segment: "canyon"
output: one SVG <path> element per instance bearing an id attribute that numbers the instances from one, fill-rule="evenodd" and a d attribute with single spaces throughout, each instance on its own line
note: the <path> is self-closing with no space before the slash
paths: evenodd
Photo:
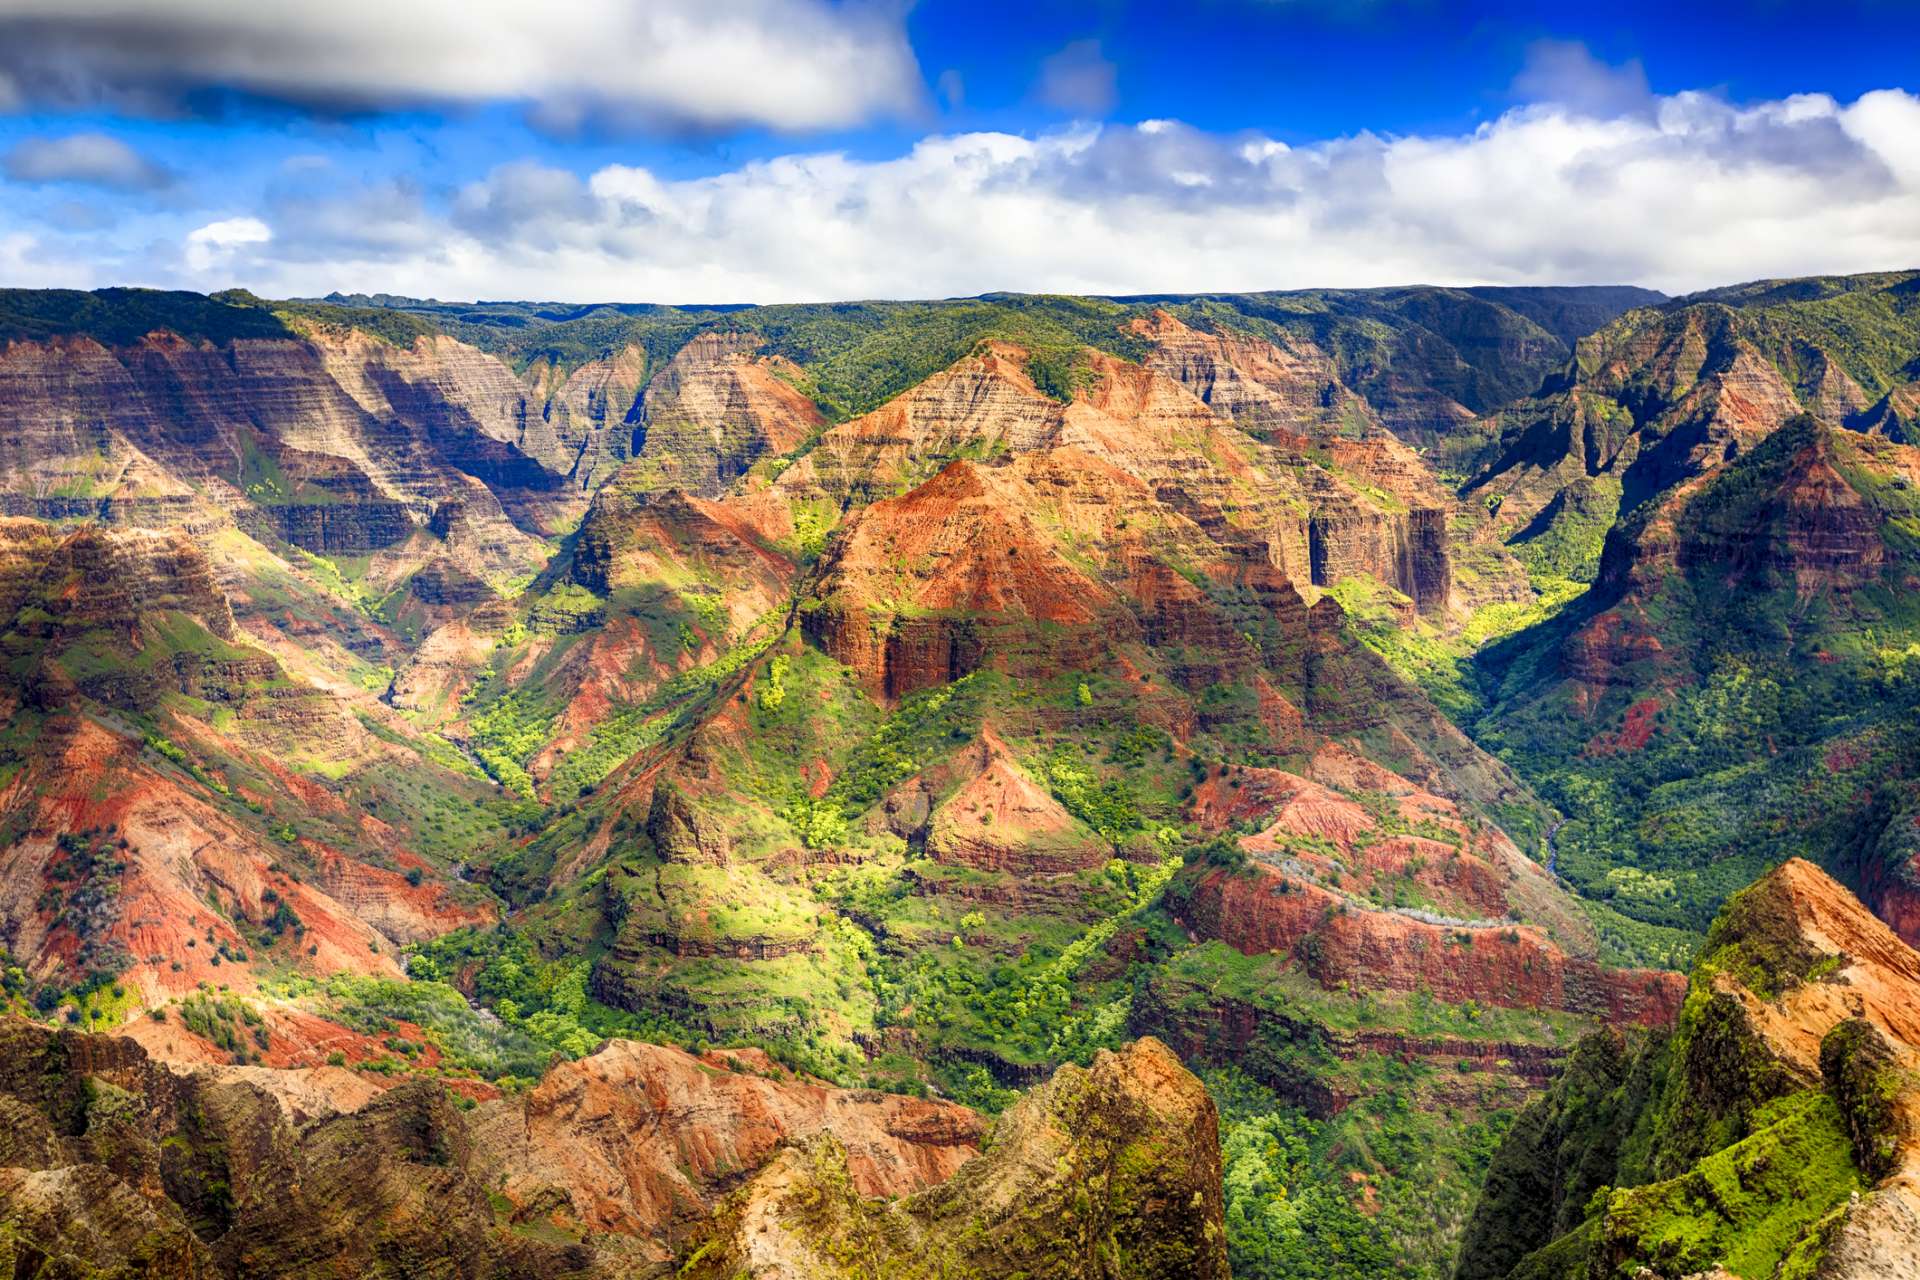
<path id="1" fill-rule="evenodd" d="M 1895 1011 L 1920 916 L 1913 712 L 1920 465 L 1907 426 L 1920 363 L 1913 276 L 1894 273 L 1665 299 L 1636 290 L 1399 290 L 1141 299 L 1012 298 L 747 309 L 584 309 L 144 293 L 0 295 L 0 710 L 0 931 L 11 1142 L 0 1163 L 0 1248 L 19 1274 L 294 1274 L 1079 1275 L 1082 1259 L 1126 1256 L 1135 1275 L 1262 1276 L 1252 1216 L 1296 1196 L 1310 1236 L 1412 1276 L 1575 1275 L 1546 1265 L 1667 1268 L 1651 1226 L 1690 1171 L 1751 1140 L 1825 1142 L 1819 1091 L 1851 1118 L 1918 1040 Z M 1728 1000 L 1784 1079 L 1725 1111 L 1702 1072 L 1668 1074 L 1660 1116 L 1710 1116 L 1636 1174 L 1520 1206 L 1544 1134 L 1594 1128 L 1569 1082 L 1601 1081 L 1622 1118 L 1655 1059 L 1725 1042 Z M 1903 1101 L 1821 1148 L 1819 1197 L 1853 1177 L 1866 1204 L 1801 1252 L 1874 1260 L 1903 1218 Z M 1804 973 L 1776 991 L 1737 958 L 1756 928 Z"/>

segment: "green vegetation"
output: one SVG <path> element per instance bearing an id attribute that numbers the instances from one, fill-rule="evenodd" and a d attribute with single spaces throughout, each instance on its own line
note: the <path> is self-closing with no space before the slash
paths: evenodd
<path id="1" fill-rule="evenodd" d="M 1118 847 L 1131 835 L 1142 828 L 1143 822 L 1127 784 L 1115 778 L 1101 778 L 1063 745 L 1044 761 L 1044 773 L 1055 795 L 1071 813 L 1096 831 L 1111 844 Z M 1086 693 L 1087 686 L 1083 683 L 1077 688 Z"/>
<path id="2" fill-rule="evenodd" d="M 435 986 L 461 975 L 476 999 L 521 1039 L 569 1058 L 583 1057 L 614 1036 L 668 1043 L 686 1043 L 691 1037 L 675 1024 L 610 1008 L 591 998 L 587 989 L 591 961 L 584 957 L 548 961 L 537 954 L 524 936 L 505 928 L 490 930 L 459 930 L 418 946 L 410 952 L 407 987 Z M 488 1075 L 538 1076 L 540 1069 L 526 1070 L 529 1061 L 524 1050 L 502 1044 L 482 1055 L 477 1045 L 457 1055 Z M 434 1030 L 438 1026 L 390 1009 L 387 1016 L 404 1016 Z"/>
<path id="3" fill-rule="evenodd" d="M 1771 877 L 1733 896 L 1711 928 L 1677 1026 L 1671 1035 L 1630 1041 L 1609 1030 L 1585 1039 L 1548 1092 L 1521 1115 L 1493 1162 L 1480 1207 L 1464 1238 L 1458 1280 L 1515 1280 L 1578 1275 L 1630 1280 L 1646 1266 L 1663 1275 L 1694 1274 L 1720 1266 L 1747 1280 L 1814 1275 L 1834 1213 L 1864 1183 L 1885 1174 L 1893 1125 L 1890 1098 L 1902 1086 L 1880 1034 L 1861 1018 L 1842 1021 L 1827 1035 L 1820 1054 L 1824 1087 L 1812 1089 L 1765 1044 L 1728 980 L 1766 999 L 1829 976 L 1839 963 L 1807 939 L 1791 890 Z"/>
<path id="4" fill-rule="evenodd" d="M 1703 1271 L 1718 1263 L 1744 1280 L 1768 1280 L 1823 1219 L 1859 1186 L 1841 1117 L 1828 1094 L 1814 1090 L 1770 1103 L 1756 1118 L 1756 1133 L 1710 1156 L 1680 1178 L 1614 1194 L 1607 1199 L 1598 1245 L 1612 1266 L 1606 1274 L 1627 1280 L 1650 1261 L 1678 1274 Z M 1809 1276 L 1818 1254 L 1801 1250 L 1795 1269 Z"/>
<path id="5" fill-rule="evenodd" d="M 260 1013 L 246 1000 L 203 989 L 184 998 L 178 1005 L 178 1018 L 186 1029 L 233 1055 L 235 1061 L 245 1063 L 270 1047 L 270 1037 Z"/>
<path id="6" fill-rule="evenodd" d="M 675 729 L 689 724 L 717 691 L 731 686 L 773 643 L 770 635 L 738 644 L 714 662 L 683 672 L 664 683 L 641 703 L 619 708 L 594 724 L 588 742 L 569 751 L 558 763 L 551 782 L 556 794 L 571 797 L 591 788 L 634 754 L 661 740 Z"/>
<path id="7" fill-rule="evenodd" d="M 843 820 L 851 821 L 872 806 L 889 788 L 910 777 L 975 735 L 984 707 L 1002 690 L 989 673 L 973 673 L 949 684 L 904 698 L 898 707 L 850 752 L 823 798 Z"/>
<path id="8" fill-rule="evenodd" d="M 1565 487 L 1530 526 L 1513 537 L 1512 546 L 1539 590 L 1547 582 L 1592 583 L 1597 575 L 1605 536 L 1618 517 L 1622 490 L 1621 481 L 1610 474 L 1597 477 L 1583 477 Z"/>
<path id="9" fill-rule="evenodd" d="M 498 782 L 516 794 L 531 799 L 534 794 L 533 783 L 524 766 L 550 739 L 554 715 L 541 707 L 538 694 L 514 689 L 498 696 L 468 717 L 472 753 Z"/>
<path id="10" fill-rule="evenodd" d="M 978 936 L 990 926 L 983 913 L 973 912 L 948 928 L 956 944 L 943 948 L 872 948 L 868 957 L 880 1026 L 910 1026 L 932 1045 L 974 1051 L 1008 1063 L 1053 1065 L 1063 1061 L 1088 1062 L 1096 1049 L 1116 1047 L 1123 1039 L 1133 995 L 1124 983 L 1090 990 L 1077 976 L 1119 930 L 1155 900 L 1180 863 L 1177 856 L 1150 868 L 1114 861 L 1099 873 L 1084 873 L 1102 912 L 1081 930 L 1059 930 L 1051 939 L 1008 958 L 987 947 L 977 960 L 963 930 Z M 901 907 L 925 908 L 890 887 L 855 876 L 840 882 L 841 909 L 857 917 L 889 911 L 892 929 L 902 928 Z M 994 1110 L 1011 1099 L 963 1067 L 953 1075 L 953 1084 L 976 1103 Z M 915 878 L 939 876 L 935 867 L 910 866 Z"/>
<path id="11" fill-rule="evenodd" d="M 1391 1271 L 1395 1259 L 1379 1225 L 1354 1207 L 1351 1188 L 1328 1176 L 1329 1127 L 1283 1105 L 1271 1092 L 1235 1070 L 1208 1072 L 1205 1080 L 1219 1110 L 1229 1259 L 1235 1276 L 1244 1280 L 1365 1280 Z"/>
<path id="12" fill-rule="evenodd" d="M 293 336 L 284 322 L 252 296 L 238 290 L 209 297 L 185 292 L 113 287 L 89 293 L 71 290 L 0 290 L 0 340 L 36 340 L 83 333 L 111 346 L 131 345 L 153 331 L 170 331 L 192 340 L 223 343 L 246 338 L 284 338 Z"/>
<path id="13" fill-rule="evenodd" d="M 1387 1274 L 1443 1280 L 1451 1274 L 1450 1225 L 1463 1216 L 1509 1117 L 1500 1112 L 1462 1124 L 1438 1113 L 1418 1097 L 1420 1069 L 1397 1063 L 1371 1063 L 1373 1089 L 1332 1119 L 1313 1119 L 1238 1070 L 1220 1068 L 1203 1076 L 1220 1112 L 1229 1261 L 1238 1280 L 1366 1280 Z"/>

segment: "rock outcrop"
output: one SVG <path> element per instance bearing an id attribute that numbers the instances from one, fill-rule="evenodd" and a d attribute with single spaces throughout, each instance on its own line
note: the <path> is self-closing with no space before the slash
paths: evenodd
<path id="1" fill-rule="evenodd" d="M 1518 1122 L 1493 1162 L 1481 1205 L 1462 1245 L 1458 1277 L 1683 1277 L 1728 1265 L 1744 1276 L 1789 1274 L 1853 1280 L 1915 1275 L 1914 1232 L 1920 1216 L 1920 957 L 1823 872 L 1794 859 L 1733 898 L 1715 923 L 1673 1038 L 1628 1044 L 1610 1035 L 1581 1046 L 1566 1077 Z"/>
<path id="2" fill-rule="evenodd" d="M 669 1258 L 736 1184 L 795 1142 L 831 1141 L 856 1195 L 898 1197 L 923 1193 L 949 1179 L 975 1156 L 983 1126 L 979 1116 L 954 1104 L 834 1088 L 791 1076 L 752 1050 L 695 1056 L 675 1049 L 615 1040 L 590 1057 L 554 1067 L 534 1090 L 465 1109 L 441 1084 L 421 1079 L 376 1084 L 337 1068 L 288 1069 L 162 1066 L 131 1040 L 56 1031 L 11 1018 L 0 1023 L 0 1251 L 23 1276 L 100 1272 L 144 1276 L 328 1275 L 505 1277 L 625 1274 Z"/>
<path id="3" fill-rule="evenodd" d="M 756 1280 L 832 1280 L 877 1274 L 910 1278 L 1042 1275 L 1083 1280 L 1122 1275 L 1147 1280 L 1223 1280 L 1227 1276 L 1216 1113 L 1203 1088 L 1159 1042 L 1144 1038 L 1118 1053 L 1101 1052 L 1088 1070 L 1068 1065 L 1000 1117 L 987 1150 L 938 1187 L 900 1201 L 880 1202 L 862 1197 L 841 1144 L 822 1138 L 784 1152 L 724 1205 L 707 1235 L 690 1249 L 679 1274 L 699 1280 L 752 1276 Z"/>
<path id="4" fill-rule="evenodd" d="M 11 1136 L 0 1162 L 0 1243 L 17 1275 L 112 1274 L 134 1276 L 414 1276 L 426 1271 L 469 1277 L 573 1276 L 592 1263 L 591 1251 L 577 1245 L 547 1243 L 499 1231 L 462 1114 L 437 1083 L 406 1083 L 351 1113 L 331 1115 L 297 1129 L 272 1096 L 246 1083 L 170 1074 L 129 1041 L 57 1032 L 10 1019 L 0 1024 L 0 1097 Z"/>
<path id="5" fill-rule="evenodd" d="M 774 1160 L 788 1146 L 825 1136 L 845 1152 L 847 1173 L 857 1195 L 894 1198 L 911 1195 L 944 1182 L 975 1156 L 985 1124 L 978 1115 L 957 1105 L 860 1090 L 838 1089 L 792 1076 L 755 1051 L 722 1051 L 698 1058 L 681 1050 L 616 1039 L 588 1058 L 554 1067 L 525 1098 L 485 1103 L 473 1118 L 475 1142 L 498 1173 L 514 1221 L 551 1223 L 594 1234 L 633 1237 L 641 1253 L 667 1258 L 707 1217 L 740 1179 Z"/>
<path id="6" fill-rule="evenodd" d="M 818 408 L 794 385 L 802 379 L 798 368 L 787 361 L 754 356 L 762 341 L 752 334 L 712 332 L 694 337 L 650 379 L 636 409 L 631 480 L 652 489 L 679 488 L 707 497 L 717 497 L 760 456 L 785 454 L 796 448 L 823 425 Z"/>
<path id="7" fill-rule="evenodd" d="M 1110 847 L 1069 813 L 1013 760 L 1006 747 L 989 728 L 959 768 L 966 780 L 932 812 L 925 842 L 928 854 L 937 861 L 982 870 L 1029 874 L 1053 874 L 1097 867 L 1111 855 Z"/>
<path id="8" fill-rule="evenodd" d="M 1277 770 L 1223 768 L 1194 790 L 1194 817 L 1208 830 L 1253 822 L 1259 829 L 1236 840 L 1245 865 L 1192 872 L 1179 890 L 1179 918 L 1201 937 L 1223 941 L 1248 955 L 1288 955 L 1327 989 L 1430 993 L 1441 1000 L 1567 1011 L 1622 1024 L 1669 1026 L 1679 1009 L 1685 983 L 1678 973 L 1605 969 L 1586 955 L 1593 946 L 1590 928 L 1547 874 L 1499 833 L 1466 820 L 1455 805 L 1381 769 L 1329 748 L 1314 771 L 1341 788 Z M 1399 899 L 1423 904 L 1396 907 Z"/>

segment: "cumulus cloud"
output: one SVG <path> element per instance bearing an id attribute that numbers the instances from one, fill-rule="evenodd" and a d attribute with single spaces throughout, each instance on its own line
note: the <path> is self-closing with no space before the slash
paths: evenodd
<path id="1" fill-rule="evenodd" d="M 1033 137 L 988 132 L 927 138 L 898 158 L 872 161 L 837 153 L 792 154 L 706 177 L 672 180 L 639 166 L 611 165 L 585 176 L 532 164 L 504 165 L 439 205 L 409 204 L 407 237 L 355 233 L 356 217 L 332 219 L 325 237 L 284 210 L 263 223 L 236 219 L 193 233 L 224 252 L 187 281 L 206 288 L 236 282 L 279 294 L 381 289 L 430 295 L 706 302 L 944 296 L 1000 290 L 1124 293 L 1429 283 L 1638 282 L 1676 291 L 1765 276 L 1920 266 L 1920 97 L 1889 89 L 1843 104 L 1816 94 L 1738 107 L 1700 93 L 1658 98 L 1646 112 L 1602 118 L 1551 103 L 1520 106 L 1466 135 L 1391 137 L 1362 134 L 1295 147 L 1258 134 L 1215 134 L 1172 122 L 1073 127 Z"/>
<path id="2" fill-rule="evenodd" d="M 1098 39 L 1072 41 L 1043 61 L 1035 95 L 1046 105 L 1085 118 L 1101 118 L 1113 109 L 1118 99 L 1116 66 L 1104 57 Z"/>
<path id="3" fill-rule="evenodd" d="M 845 127 L 882 115 L 919 110 L 925 90 L 898 9 L 879 4 L 834 5 L 824 0 L 545 0 L 537 5 L 515 0 L 248 0 L 7 0 L 0 8 L 0 101 L 169 113 L 227 91 L 302 106 L 351 111 L 509 101 L 528 104 L 536 120 L 559 130 L 582 126 L 711 131 L 754 125 L 796 131 Z"/>
<path id="4" fill-rule="evenodd" d="M 950 110 L 957 110 L 965 106 L 965 83 L 961 72 L 953 68 L 947 68 L 937 77 L 935 86 L 942 102 Z"/>
<path id="5" fill-rule="evenodd" d="M 90 132 L 58 137 L 29 138 L 14 146 L 0 161 L 0 170 L 12 181 L 27 183 L 72 183 L 125 191 L 156 190 L 172 183 L 173 174 L 140 154 L 125 142 L 105 134 Z"/>
<path id="6" fill-rule="evenodd" d="M 1575 112 L 1602 118 L 1639 113 L 1653 109 L 1656 103 L 1642 64 L 1637 58 L 1616 66 L 1598 60 L 1582 42 L 1543 39 L 1529 45 L 1523 67 L 1513 82 L 1512 92 L 1522 100 L 1551 103 Z"/>
<path id="7" fill-rule="evenodd" d="M 220 220 L 201 226 L 187 235 L 184 242 L 183 255 L 186 266 L 195 273 L 207 273 L 226 269 L 243 249 L 267 245 L 274 238 L 271 229 L 259 219 L 245 216 Z"/>
<path id="8" fill-rule="evenodd" d="M 569 228 L 592 224 L 599 219 L 599 208 L 584 182 L 571 171 L 528 162 L 519 162 L 498 167 L 483 181 L 470 184 L 460 192 L 452 207 L 452 221 L 456 227 L 485 241 L 524 244 L 537 249 L 553 248 Z"/>

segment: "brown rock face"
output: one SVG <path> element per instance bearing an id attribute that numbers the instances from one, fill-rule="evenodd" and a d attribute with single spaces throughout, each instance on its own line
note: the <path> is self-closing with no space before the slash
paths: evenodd
<path id="1" fill-rule="evenodd" d="M 537 360 L 523 374 L 535 400 L 543 403 L 543 418 L 550 423 L 554 443 L 559 447 L 552 462 L 564 461 L 568 450 L 574 454 L 568 476 L 577 488 L 591 493 L 631 455 L 639 394 L 648 373 L 645 353 L 630 344 L 613 355 L 583 363 L 561 378 L 549 361 Z"/>
<path id="2" fill-rule="evenodd" d="M 578 1274 L 593 1258 L 583 1246 L 546 1244 L 498 1231 L 462 1114 L 439 1085 L 421 1082 L 401 1086 L 348 1115 L 335 1114 L 296 1130 L 277 1101 L 252 1085 L 205 1076 L 178 1077 L 151 1063 L 132 1042 L 58 1033 L 10 1019 L 0 1026 L 0 1101 L 15 1137 L 0 1161 L 0 1220 L 8 1224 L 4 1247 L 20 1275 L 106 1274 L 155 1277 L 326 1276 L 404 1277 L 429 1272 L 462 1277 L 555 1277 Z"/>
<path id="3" fill-rule="evenodd" d="M 1601 476 L 1621 481 L 1623 515 L 1646 500 L 1725 466 L 1798 416 L 1810 413 L 1829 425 L 1849 424 L 1899 435 L 1898 389 L 1870 410 L 1867 395 L 1827 351 L 1796 328 L 1793 318 L 1710 303 L 1632 313 L 1580 341 L 1574 363 L 1541 394 L 1501 412 L 1495 420 L 1503 430 L 1500 456 L 1469 484 L 1469 492 L 1497 502 L 1497 523 L 1505 533 L 1520 532 L 1571 487 Z"/>
<path id="4" fill-rule="evenodd" d="M 0 464 L 0 481 L 14 513 L 49 518 L 88 516 L 144 525 L 237 523 L 322 554 L 360 554 L 395 545 L 431 520 L 440 504 L 458 499 L 491 526 L 473 568 L 503 577 L 533 568 L 540 543 L 510 523 L 496 493 L 533 521 L 568 504 L 556 493 L 578 452 L 555 438 L 539 414 L 528 415 L 526 390 L 498 360 L 447 338 L 424 339 L 405 349 L 360 334 L 324 332 L 304 341 L 244 339 L 217 348 L 156 334 L 127 349 L 110 350 L 87 338 L 11 343 L 0 354 L 0 398 L 16 415 L 17 446 Z M 468 482 L 476 478 L 492 488 L 476 495 Z"/>
<path id="5" fill-rule="evenodd" d="M 1567 956 L 1533 927 L 1493 923 L 1434 924 L 1400 913 L 1361 909 L 1319 886 L 1271 874 L 1239 876 L 1219 871 L 1200 884 L 1191 902 L 1189 924 L 1203 936 L 1217 938 L 1248 954 L 1293 954 L 1322 985 L 1411 992 L 1423 988 L 1449 1004 L 1472 1001 L 1521 1008 L 1555 1009 L 1648 1026 L 1668 1025 L 1675 1016 L 1686 991 L 1683 975 L 1660 971 L 1609 971 L 1590 960 Z"/>
<path id="6" fill-rule="evenodd" d="M 515 1219 L 565 1221 L 586 1231 L 637 1237 L 652 1257 L 668 1257 L 742 1175 L 761 1168 L 787 1143 L 826 1133 L 846 1151 L 850 1178 L 859 1195 L 900 1197 L 943 1183 L 975 1155 L 984 1126 L 977 1114 L 949 1103 L 828 1087 L 796 1078 L 770 1079 L 756 1072 L 778 1073 L 764 1056 L 742 1051 L 697 1058 L 679 1049 L 615 1040 L 590 1057 L 555 1067 L 522 1102 L 509 1099 L 485 1105 L 475 1128 L 480 1150 L 507 1176 L 502 1190 L 515 1204 Z"/>
<path id="7" fill-rule="evenodd" d="M 678 488 L 715 498 L 760 455 L 789 453 L 823 424 L 817 408 L 792 384 L 799 371 L 787 362 L 753 357 L 761 339 L 751 334 L 706 333 L 691 340 L 650 381 L 637 409 L 633 475 L 648 488 Z"/>
<path id="8" fill-rule="evenodd" d="M 1592 702 L 1608 688 L 1645 688 L 1692 681 L 1696 654 L 1683 647 L 1669 652 L 1672 631 L 1657 620 L 1656 602 L 1681 577 L 1703 607 L 1736 614 L 1771 592 L 1828 599 L 1840 626 L 1853 621 L 1855 593 L 1900 579 L 1901 559 L 1887 536 L 1893 512 L 1873 486 L 1887 483 L 1896 493 L 1920 478 L 1920 452 L 1893 441 L 1844 431 L 1801 416 L 1780 427 L 1749 452 L 1659 495 L 1611 531 L 1592 598 L 1597 605 L 1564 640 L 1558 657 L 1562 675 L 1588 688 L 1583 699 Z"/>
<path id="9" fill-rule="evenodd" d="M 1278 431 L 1312 436 L 1373 419 L 1364 401 L 1341 384 L 1332 359 L 1313 343 L 1290 338 L 1285 346 L 1225 333 L 1204 333 L 1188 327 L 1167 312 L 1159 311 L 1149 320 L 1134 321 L 1133 329 L 1153 344 L 1145 363 L 1147 367 L 1180 383 L 1212 409 L 1254 433 L 1263 435 Z"/>
<path id="10" fill-rule="evenodd" d="M 1203 830 L 1218 832 L 1252 820 L 1260 829 L 1237 840 L 1248 865 L 1202 873 L 1180 892 L 1180 915 L 1191 930 L 1247 953 L 1291 956 L 1326 987 L 1409 992 L 1425 989 L 1442 1000 L 1559 1010 L 1647 1026 L 1671 1023 L 1686 989 L 1682 974 L 1607 970 L 1579 954 L 1593 950 L 1592 929 L 1541 868 L 1522 855 L 1505 836 L 1470 819 L 1454 803 L 1336 747 L 1326 747 L 1310 765 L 1311 778 L 1272 769 L 1221 768 L 1194 788 L 1191 816 Z M 1425 906 L 1386 908 L 1407 893 Z"/>
<path id="11" fill-rule="evenodd" d="M 1312 583 L 1329 587 L 1349 577 L 1367 573 L 1407 594 L 1422 613 L 1445 613 L 1449 600 L 1451 573 L 1444 511 L 1430 508 L 1412 511 L 1405 519 L 1387 520 L 1362 512 L 1316 514 L 1308 521 L 1308 550 Z"/>
<path id="12" fill-rule="evenodd" d="M 837 541 L 823 569 L 824 599 L 802 615 L 809 636 L 835 658 L 858 671 L 871 689 L 893 698 L 965 675 L 989 652 L 1008 665 L 1073 665 L 1073 655 L 1091 653 L 1100 641 L 1091 631 L 1102 607 L 1112 611 L 1118 603 L 1114 593 L 1068 562 L 986 468 L 956 461 L 933 480 L 901 497 L 872 504 Z M 910 603 L 913 612 L 903 618 L 897 602 Z"/>
<path id="13" fill-rule="evenodd" d="M 1377 501 L 1346 501 L 1329 486 L 1321 485 L 1307 529 L 1307 550 L 1312 584 L 1328 587 L 1354 574 L 1366 573 L 1408 595 L 1421 613 L 1444 614 L 1449 606 L 1452 579 L 1447 521 L 1455 505 L 1417 455 L 1380 424 L 1364 400 L 1340 384 L 1331 358 L 1310 343 L 1295 341 L 1287 347 L 1231 335 L 1198 333 L 1163 312 L 1135 327 L 1154 344 L 1145 367 L 1170 377 L 1241 428 L 1293 454 L 1308 446 L 1329 464 L 1333 474 L 1385 495 L 1404 511 L 1383 511 Z"/>
<path id="14" fill-rule="evenodd" d="M 415 1079 L 384 1090 L 340 1069 L 196 1068 L 179 1073 L 153 1062 L 133 1040 L 57 1032 L 14 1019 L 0 1023 L 0 1224 L 0 1243 L 26 1275 L 79 1264 L 140 1276 L 329 1275 L 507 1277 L 619 1274 L 669 1257 L 730 1189 L 792 1142 L 825 1135 L 838 1144 L 857 1195 L 896 1197 L 917 1194 L 954 1176 L 976 1153 L 984 1124 L 976 1114 L 953 1104 L 830 1087 L 792 1077 L 752 1050 L 695 1057 L 680 1050 L 615 1040 L 587 1059 L 555 1066 L 531 1093 L 496 1098 L 465 1114 L 440 1084 Z M 577 1244 L 538 1244 L 540 1234 L 580 1238 Z"/>
<path id="15" fill-rule="evenodd" d="M 581 528 L 574 555 L 573 578 L 596 593 L 607 593 L 625 588 L 655 586 L 688 573 L 715 578 L 729 587 L 728 612 L 740 618 L 743 627 L 786 596 L 795 569 L 790 559 L 767 545 L 760 533 L 736 507 L 675 491 L 652 493 L 629 484 L 624 472 L 597 495 Z"/>
<path id="16" fill-rule="evenodd" d="M 215 636 L 228 641 L 238 636 L 233 613 L 201 548 L 185 533 L 150 533 L 85 525 L 63 535 L 39 521 L 0 519 L 0 606 L 10 617 L 31 601 L 49 620 L 40 626 L 77 631 L 92 627 L 121 628 L 137 625 L 143 614 L 172 611 L 191 615 Z"/>
<path id="17" fill-rule="evenodd" d="M 942 461 L 964 454 L 983 456 L 1039 449 L 1057 433 L 1064 408 L 1037 390 L 1026 371 L 1026 352 L 1010 344 L 991 341 L 952 367 L 936 374 L 871 413 L 826 431 L 814 448 L 781 478 L 781 487 L 791 492 L 817 491 L 840 501 L 870 501 L 892 492 L 902 481 L 923 478 Z"/>
<path id="18" fill-rule="evenodd" d="M 1738 521 L 1715 517 L 1717 512 L 1689 521 L 1674 558 L 1683 570 L 1695 573 L 1739 574 L 1760 585 L 1786 580 L 1803 594 L 1822 588 L 1846 592 L 1877 581 L 1889 555 L 1880 532 L 1886 515 L 1843 478 L 1839 445 L 1830 429 L 1814 428 L 1803 431 L 1804 442 L 1783 460 L 1777 487 L 1757 509 L 1740 509 Z M 1698 504 L 1705 507 L 1719 497 L 1714 486 L 1702 487 Z"/>
<path id="19" fill-rule="evenodd" d="M 954 1275 L 1027 1275 L 1089 1280 L 1113 1274 L 1110 1259 L 1126 1259 L 1124 1274 L 1144 1280 L 1226 1280 L 1217 1116 L 1202 1086 L 1158 1040 L 1142 1039 L 1119 1053 L 1098 1053 L 1090 1070 L 1066 1065 L 997 1121 L 989 1149 L 942 1185 L 899 1202 L 864 1200 L 848 1177 L 847 1151 L 828 1139 L 786 1151 L 729 1201 L 680 1271 L 694 1280 L 752 1275 L 759 1280 L 838 1280 L 878 1273 L 915 1280 Z"/>
<path id="20" fill-rule="evenodd" d="M 1819 1080 L 1822 1042 L 1835 1026 L 1851 1018 L 1863 1019 L 1900 1058 L 1920 1054 L 1920 953 L 1904 942 L 1839 883 L 1808 861 L 1792 858 L 1730 902 L 1716 938 L 1740 945 L 1747 960 L 1769 962 L 1768 982 L 1780 992 L 1770 998 L 1747 987 L 1731 972 L 1716 973 L 1708 983 L 1714 991 L 1733 995 L 1745 1010 L 1747 1025 L 1769 1053 L 1803 1079 Z M 1809 977 L 1830 965 L 1830 957 L 1841 963 L 1828 977 Z"/>
<path id="21" fill-rule="evenodd" d="M 654 787 L 646 824 L 647 835 L 653 840 L 656 851 L 668 861 L 717 865 L 724 865 L 729 859 L 729 842 L 724 831 L 710 820 L 703 817 L 694 803 L 678 788 L 665 780 Z"/>
<path id="22" fill-rule="evenodd" d="M 1047 875 L 1101 866 L 1112 853 L 1107 844 L 1071 816 L 1048 791 L 1020 769 L 992 729 L 986 729 L 961 768 L 971 774 L 933 813 L 925 847 L 935 861 L 985 870 Z"/>

